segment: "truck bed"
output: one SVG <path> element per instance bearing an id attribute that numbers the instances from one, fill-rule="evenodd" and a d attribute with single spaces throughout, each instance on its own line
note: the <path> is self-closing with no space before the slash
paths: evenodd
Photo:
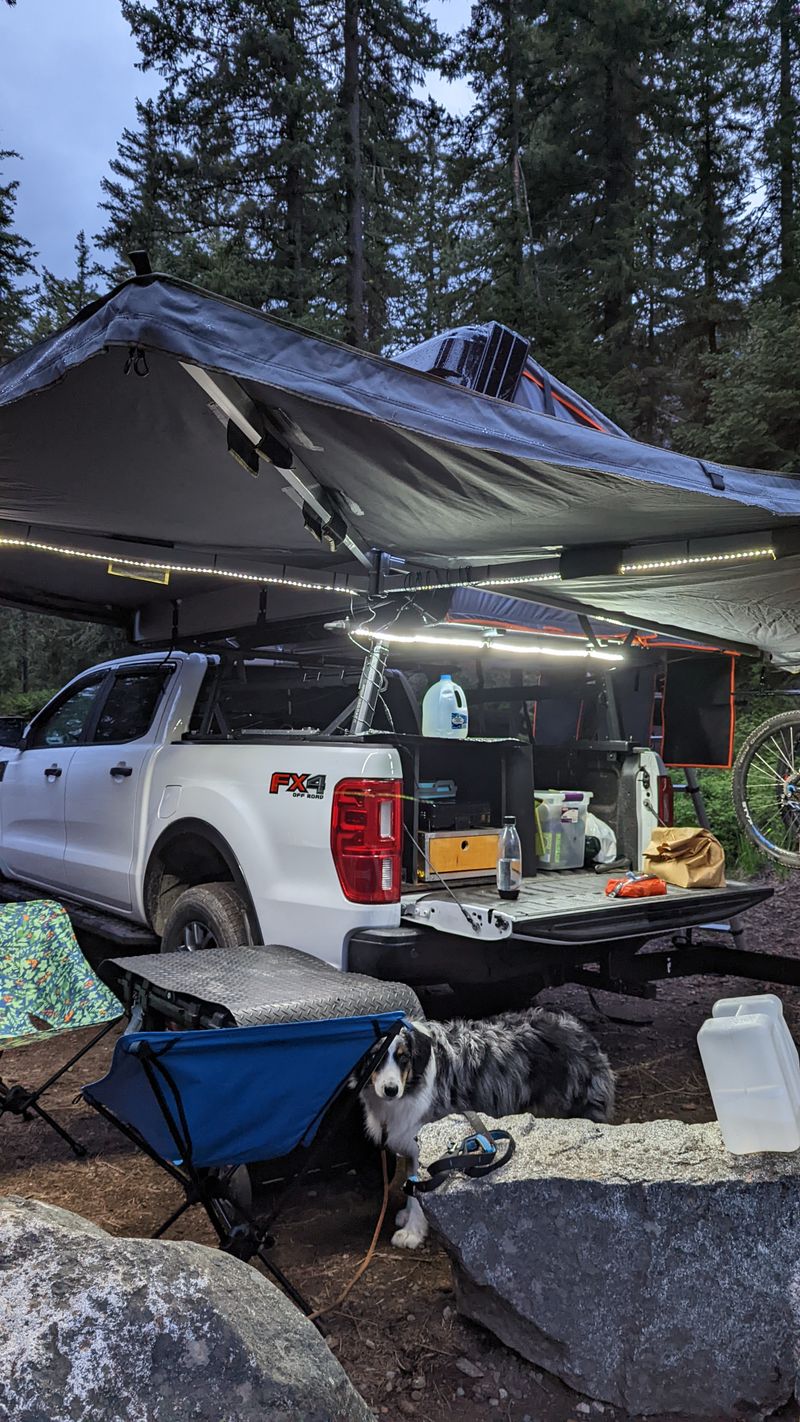
<path id="1" fill-rule="evenodd" d="M 512 920 L 514 936 L 573 944 L 665 933 L 689 926 L 723 922 L 771 896 L 772 888 L 762 883 L 739 883 L 731 880 L 723 889 L 685 889 L 668 886 L 666 896 L 640 899 L 624 899 L 605 896 L 608 875 L 583 870 L 542 873 L 523 880 L 518 900 L 501 899 L 493 886 L 475 882 L 450 886 L 453 894 L 463 902 L 496 908 Z M 426 891 L 438 897 L 448 893 L 443 886 L 429 885 Z"/>

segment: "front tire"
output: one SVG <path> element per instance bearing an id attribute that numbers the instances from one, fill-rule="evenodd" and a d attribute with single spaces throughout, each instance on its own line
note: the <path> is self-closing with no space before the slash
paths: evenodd
<path id="1" fill-rule="evenodd" d="M 248 944 L 252 941 L 247 911 L 243 898 L 233 884 L 220 882 L 195 886 L 184 891 L 176 900 L 164 926 L 160 948 L 161 952 L 194 952 L 212 948 L 232 948 Z"/>

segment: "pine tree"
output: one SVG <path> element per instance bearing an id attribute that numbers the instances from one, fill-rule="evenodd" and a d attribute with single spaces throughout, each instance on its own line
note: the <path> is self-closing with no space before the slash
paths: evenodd
<path id="1" fill-rule="evenodd" d="M 180 212 L 180 222 L 167 233 L 171 264 L 180 274 L 201 280 L 226 294 L 298 318 L 304 315 L 310 299 L 313 248 L 316 237 L 313 196 L 321 129 L 328 101 L 313 55 L 311 27 L 316 4 L 292 0 L 159 0 L 152 6 L 137 0 L 124 0 L 123 10 L 141 50 L 143 68 L 158 70 L 165 82 L 158 102 L 158 143 L 136 153 L 133 179 L 123 172 L 122 179 L 140 191 L 161 160 L 167 174 L 170 217 Z M 108 193 L 119 210 L 121 197 Z"/>
<path id="2" fill-rule="evenodd" d="M 757 95 L 762 119 L 759 136 L 766 194 L 765 266 L 767 277 L 776 293 L 785 304 L 793 304 L 800 296 L 800 271 L 798 267 L 797 156 L 800 133 L 800 15 L 793 0 L 775 0 L 767 7 L 760 60 L 760 82 Z"/>
<path id="3" fill-rule="evenodd" d="M 411 140 L 415 156 L 414 193 L 405 204 L 400 252 L 402 288 L 400 296 L 390 303 L 390 326 L 398 348 L 410 345 L 444 330 L 453 323 L 458 290 L 455 278 L 456 238 L 459 216 L 454 199 L 451 151 L 455 126 L 453 119 L 432 98 L 420 112 Z"/>
<path id="4" fill-rule="evenodd" d="M 10 359 L 28 344 L 30 339 L 28 328 L 31 316 L 31 298 L 34 288 L 23 283 L 35 273 L 34 259 L 36 254 L 31 243 L 16 231 L 14 223 L 18 180 L 11 180 L 5 183 L 0 180 L 0 364 Z M 0 166 L 20 155 L 10 150 L 0 150 Z"/>
<path id="5" fill-rule="evenodd" d="M 404 303 L 404 252 L 414 227 L 423 159 L 415 140 L 425 103 L 413 92 L 437 57 L 441 42 L 421 0 L 333 0 L 325 6 L 327 53 L 326 80 L 336 99 L 327 134 L 326 171 L 321 191 L 322 208 L 330 214 L 322 258 L 332 277 L 325 285 L 327 326 L 353 344 L 379 350 L 404 342 L 402 323 L 395 325 Z"/>
<path id="6" fill-rule="evenodd" d="M 121 262 L 116 274 L 119 280 L 130 274 L 130 268 L 124 260 L 131 251 L 147 250 L 154 270 L 173 270 L 176 245 L 188 234 L 179 208 L 176 175 L 176 158 L 167 145 L 164 119 L 156 104 L 152 100 L 136 103 L 137 127 L 124 129 L 115 156 L 109 164 L 112 176 L 100 179 L 104 196 L 99 207 L 108 214 L 106 226 L 96 239 L 101 249 L 115 253 Z"/>
<path id="7" fill-rule="evenodd" d="M 44 267 L 35 305 L 35 318 L 32 329 L 32 339 L 41 339 L 67 324 L 78 311 L 97 297 L 108 282 L 108 274 L 92 257 L 85 233 L 82 229 L 77 235 L 74 246 L 75 256 L 74 276 L 57 278 L 48 268 Z"/>
<path id="8" fill-rule="evenodd" d="M 800 309 L 774 299 L 755 302 L 749 314 L 749 328 L 742 342 L 724 349 L 718 357 L 709 391 L 707 424 L 703 432 L 702 453 L 736 465 L 789 471 L 797 469 L 800 446 Z"/>

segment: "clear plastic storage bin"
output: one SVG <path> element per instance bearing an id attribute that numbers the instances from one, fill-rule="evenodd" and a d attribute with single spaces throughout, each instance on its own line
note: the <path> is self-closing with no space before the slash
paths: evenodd
<path id="1" fill-rule="evenodd" d="M 800 1062 L 797 1049 L 783 1017 L 782 1000 L 771 993 L 757 996 L 723 999 L 714 1004 L 712 1018 L 702 1025 L 697 1041 L 726 1150 L 737 1155 L 761 1152 L 792 1152 L 800 1148 Z"/>
<path id="2" fill-rule="evenodd" d="M 592 792 L 572 791 L 535 792 L 537 837 L 537 863 L 541 870 L 563 870 L 583 867 L 584 862 L 587 812 Z"/>

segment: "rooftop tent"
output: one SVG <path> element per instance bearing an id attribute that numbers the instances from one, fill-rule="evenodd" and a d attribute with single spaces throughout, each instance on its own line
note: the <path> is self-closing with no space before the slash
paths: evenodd
<path id="1" fill-rule="evenodd" d="M 371 586 L 407 592 L 444 581 L 511 588 L 519 578 L 532 597 L 763 652 L 788 665 L 800 666 L 800 478 L 728 469 L 636 443 L 531 361 L 526 342 L 513 392 L 481 393 L 430 372 L 350 349 L 165 276 L 136 277 L 82 311 L 69 326 L 0 370 L 0 600 L 134 624 L 143 639 L 261 619 L 279 624 L 339 613 Z"/>

